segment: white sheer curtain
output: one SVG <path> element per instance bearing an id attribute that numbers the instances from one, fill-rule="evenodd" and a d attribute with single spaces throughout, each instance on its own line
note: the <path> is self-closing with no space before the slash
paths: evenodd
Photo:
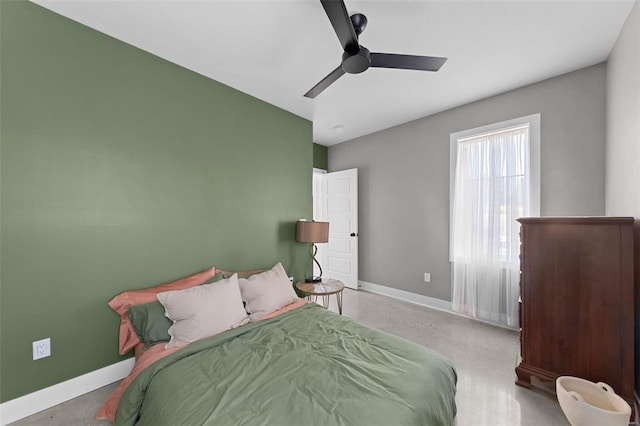
<path id="1" fill-rule="evenodd" d="M 454 310 L 470 316 L 513 327 L 518 325 L 519 271 L 519 223 L 514 219 L 530 215 L 529 124 L 479 135 L 458 139 L 452 222 L 452 241 L 453 285 L 452 305 Z"/>

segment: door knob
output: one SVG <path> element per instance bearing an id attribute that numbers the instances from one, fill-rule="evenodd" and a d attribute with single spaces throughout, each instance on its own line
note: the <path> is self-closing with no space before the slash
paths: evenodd
<path id="1" fill-rule="evenodd" d="M 353 233 L 353 232 L 349 235 L 352 237 L 354 237 L 358 235 L 357 233 Z"/>

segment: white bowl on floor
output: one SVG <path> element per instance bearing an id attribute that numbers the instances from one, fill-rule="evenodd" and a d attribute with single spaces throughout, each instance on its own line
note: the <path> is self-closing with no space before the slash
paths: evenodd
<path id="1" fill-rule="evenodd" d="M 631 408 L 608 384 L 601 382 L 595 383 L 579 378 L 568 376 L 560 376 L 556 381 L 557 398 L 564 413 L 572 426 L 628 426 L 631 414 Z"/>

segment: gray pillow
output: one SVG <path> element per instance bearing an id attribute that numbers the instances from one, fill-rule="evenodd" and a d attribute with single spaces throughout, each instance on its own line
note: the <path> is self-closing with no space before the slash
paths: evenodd
<path id="1" fill-rule="evenodd" d="M 288 276 L 280 262 L 270 270 L 246 278 L 238 279 L 243 302 L 244 300 L 246 310 L 252 320 L 257 320 L 283 307 L 299 300 L 288 277 Z"/>
<path id="2" fill-rule="evenodd" d="M 201 339 L 215 335 L 247 323 L 249 319 L 243 305 L 240 293 L 237 276 L 235 273 L 232 277 L 212 284 L 205 284 L 183 290 L 163 292 L 157 294 L 158 299 L 165 309 L 165 315 L 174 322 L 168 331 L 171 339 L 166 346 L 167 349 L 188 344 Z"/>

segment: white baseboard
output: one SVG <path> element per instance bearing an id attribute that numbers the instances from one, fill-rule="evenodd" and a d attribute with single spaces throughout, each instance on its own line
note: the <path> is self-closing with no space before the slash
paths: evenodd
<path id="1" fill-rule="evenodd" d="M 366 291 L 387 296 L 412 303 L 425 306 L 436 309 L 454 313 L 452 310 L 452 305 L 450 301 L 446 301 L 439 299 L 389 287 L 362 281 L 358 281 L 360 288 Z"/>
<path id="2" fill-rule="evenodd" d="M 97 389 L 125 378 L 134 366 L 135 360 L 131 358 L 94 371 L 37 391 L 0 404 L 0 425 L 5 425 L 67 401 Z"/>
<path id="3" fill-rule="evenodd" d="M 518 328 L 496 323 L 478 318 L 474 318 L 452 310 L 452 302 L 426 296 L 385 286 L 358 280 L 359 286 L 362 290 L 386 296 L 427 307 L 447 312 L 459 316 L 509 330 L 517 332 Z"/>

